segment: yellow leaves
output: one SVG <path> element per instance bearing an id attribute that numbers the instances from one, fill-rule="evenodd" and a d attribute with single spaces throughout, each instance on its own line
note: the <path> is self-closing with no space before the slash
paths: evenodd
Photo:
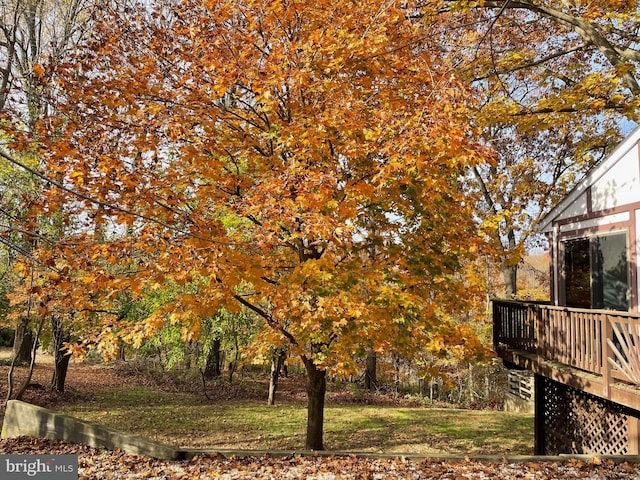
<path id="1" fill-rule="evenodd" d="M 172 325 L 182 322 L 183 319 L 188 318 L 188 313 L 184 312 L 173 312 L 169 315 L 169 319 Z"/>
<path id="2" fill-rule="evenodd" d="M 77 183 L 80 184 L 84 183 L 84 173 L 79 171 L 74 171 L 69 174 L 69 177 Z"/>
<path id="3" fill-rule="evenodd" d="M 162 310 L 156 310 L 147 317 L 144 322 L 144 330 L 142 334 L 137 337 L 139 338 L 148 337 L 152 335 L 161 329 L 165 324 L 165 318 Z"/>
<path id="4" fill-rule="evenodd" d="M 637 3 L 629 0 L 604 0 L 600 2 L 588 2 L 585 6 L 582 15 L 583 18 L 588 21 L 596 22 L 600 19 L 606 19 L 618 23 L 618 22 L 622 23 L 629 20 L 631 15 L 637 15 Z"/>
<path id="5" fill-rule="evenodd" d="M 74 359 L 82 360 L 86 359 L 87 355 L 87 351 L 86 346 L 78 343 L 65 343 L 65 347 L 70 354 Z"/>
<path id="6" fill-rule="evenodd" d="M 107 327 L 108 328 L 103 329 L 99 336 L 99 339 L 95 348 L 102 356 L 106 361 L 110 361 L 118 357 L 119 353 L 119 339 L 117 335 L 112 329 Z"/>
<path id="7" fill-rule="evenodd" d="M 198 340 L 200 336 L 200 322 L 193 322 L 188 326 L 183 326 L 181 329 L 181 339 L 185 342 L 190 342 Z"/>
<path id="8" fill-rule="evenodd" d="M 304 282 L 322 283 L 331 280 L 333 276 L 328 260 L 326 259 L 314 260 L 310 259 L 303 262 L 300 266 L 296 268 L 297 274 L 302 280 Z"/>

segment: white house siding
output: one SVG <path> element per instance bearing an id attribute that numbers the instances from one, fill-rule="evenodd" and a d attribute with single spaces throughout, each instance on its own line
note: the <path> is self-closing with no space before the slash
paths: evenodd
<path id="1" fill-rule="evenodd" d="M 640 126 L 630 135 L 605 159 L 590 172 L 538 225 L 539 231 L 547 234 L 552 248 L 552 299 L 554 303 L 562 305 L 566 301 L 564 289 L 563 271 L 563 242 L 595 235 L 600 236 L 626 232 L 628 241 L 627 248 L 628 261 L 630 266 L 628 289 L 630 311 L 639 311 L 640 297 Z"/>
<path id="2" fill-rule="evenodd" d="M 638 155 L 638 149 L 636 145 L 624 154 L 617 163 L 616 163 L 599 178 L 591 187 L 592 210 L 596 212 L 634 203 L 638 202 L 640 190 L 640 165 Z"/>
<path id="3" fill-rule="evenodd" d="M 614 225 L 623 222 L 628 222 L 630 217 L 629 212 L 622 212 L 618 213 L 590 219 L 561 225 L 560 230 L 562 232 L 569 232 L 579 230 L 590 229 L 594 230 L 611 225 Z"/>
<path id="4" fill-rule="evenodd" d="M 615 209 L 619 210 L 623 205 L 637 204 L 640 200 L 640 148 L 638 144 L 640 140 L 640 127 L 638 127 L 605 159 L 598 165 L 557 205 L 541 221 L 538 225 L 538 230 L 542 233 L 551 233 L 553 223 L 588 215 L 593 215 L 599 212 Z"/>
<path id="5" fill-rule="evenodd" d="M 572 203 L 554 220 L 559 221 L 565 219 L 577 217 L 585 215 L 588 213 L 588 201 L 587 192 L 585 191 Z"/>

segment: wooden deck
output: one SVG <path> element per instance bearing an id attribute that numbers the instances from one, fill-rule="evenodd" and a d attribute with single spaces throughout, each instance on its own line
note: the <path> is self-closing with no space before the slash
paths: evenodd
<path id="1" fill-rule="evenodd" d="M 511 364 L 534 372 L 555 381 L 635 410 L 640 412 L 640 314 L 607 310 L 590 310 L 554 306 L 542 303 L 499 300 L 493 301 L 494 348 L 499 357 Z"/>

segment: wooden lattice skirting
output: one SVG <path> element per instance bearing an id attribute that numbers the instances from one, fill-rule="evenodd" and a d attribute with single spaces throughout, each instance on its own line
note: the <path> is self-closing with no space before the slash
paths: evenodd
<path id="1" fill-rule="evenodd" d="M 533 379 L 533 375 L 530 371 L 510 370 L 508 372 L 508 393 L 525 401 L 533 401 L 534 390 Z"/>
<path id="2" fill-rule="evenodd" d="M 536 453 L 548 455 L 570 454 L 625 455 L 638 455 L 638 428 L 640 413 L 612 402 L 575 389 L 542 376 L 536 375 L 535 383 L 536 409 Z"/>

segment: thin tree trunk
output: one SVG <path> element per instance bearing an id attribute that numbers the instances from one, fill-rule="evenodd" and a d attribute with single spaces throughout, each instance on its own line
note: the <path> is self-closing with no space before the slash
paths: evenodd
<path id="1" fill-rule="evenodd" d="M 270 379 L 268 397 L 268 405 L 275 406 L 275 396 L 277 391 L 279 379 L 286 354 L 286 350 L 281 348 L 276 348 L 272 353 L 270 375 Z"/>
<path id="2" fill-rule="evenodd" d="M 306 369 L 307 375 L 307 425 L 305 449 L 310 450 L 324 450 L 323 441 L 324 406 L 326 390 L 326 371 L 317 368 L 313 361 L 305 356 L 302 359 Z"/>
<path id="3" fill-rule="evenodd" d="M 507 258 L 503 258 L 503 263 L 502 267 L 505 284 L 505 290 L 506 298 L 515 298 L 517 293 L 517 281 L 518 263 L 511 259 Z M 510 229 L 507 233 L 507 238 L 508 252 L 513 252 L 516 250 L 517 244 L 515 233 L 513 229 Z"/>
<path id="4" fill-rule="evenodd" d="M 205 378 L 212 378 L 219 377 L 221 373 L 221 360 L 220 355 L 221 339 L 214 339 L 212 343 L 211 347 L 207 355 L 204 373 Z"/>
<path id="5" fill-rule="evenodd" d="M 233 375 L 238 365 L 240 358 L 239 345 L 238 336 L 236 333 L 234 340 L 235 348 L 234 359 L 233 361 L 229 363 L 229 383 L 233 383 L 232 382 Z"/>
<path id="6" fill-rule="evenodd" d="M 30 384 L 34 369 L 37 350 L 37 345 L 42 327 L 44 323 L 44 319 L 41 319 L 33 343 L 31 356 L 31 360 L 27 377 L 17 394 L 15 396 L 15 400 L 20 400 L 29 386 Z M 7 400 L 9 400 L 13 389 L 13 387 L 11 382 L 8 390 Z M 10 383 L 12 380 L 12 372 L 10 372 Z M 13 363 L 11 369 L 13 371 Z"/>
<path id="7" fill-rule="evenodd" d="M 367 353 L 366 361 L 365 376 L 365 388 L 370 391 L 373 391 L 376 387 L 377 383 L 376 362 L 376 354 L 373 349 L 369 349 Z"/>
<path id="8" fill-rule="evenodd" d="M 393 362 L 394 376 L 394 385 L 396 395 L 399 391 L 400 381 L 400 361 L 398 357 L 394 352 L 392 355 Z"/>
<path id="9" fill-rule="evenodd" d="M 504 282 L 505 282 L 505 292 L 506 298 L 511 299 L 516 297 L 517 291 L 517 278 L 518 264 L 512 265 L 503 265 L 502 269 Z"/>
<path id="10" fill-rule="evenodd" d="M 55 354 L 55 359 L 54 372 L 51 384 L 51 388 L 56 391 L 60 393 L 64 392 L 66 378 L 71 355 L 64 351 Z"/>
<path id="11" fill-rule="evenodd" d="M 33 332 L 29 326 L 29 318 L 26 317 L 21 320 L 16 329 L 14 339 L 12 362 L 16 365 L 29 365 L 31 362 L 31 353 L 34 343 Z"/>
<path id="12" fill-rule="evenodd" d="M 239 362 L 240 358 L 238 339 L 236 335 L 235 340 L 235 347 L 234 360 L 230 362 L 229 363 L 229 375 L 228 377 L 229 383 L 232 383 L 233 374 L 234 374 Z"/>
<path id="13" fill-rule="evenodd" d="M 62 320 L 56 316 L 51 316 L 51 325 L 53 337 L 54 351 L 54 370 L 51 382 L 51 388 L 59 393 L 63 393 L 70 359 L 71 355 L 66 351 L 64 344 L 70 340 L 70 336 L 68 332 L 65 332 Z"/>
<path id="14" fill-rule="evenodd" d="M 228 367 L 228 379 L 229 383 L 232 383 L 234 372 L 235 374 L 236 364 L 235 362 L 229 362 Z"/>

